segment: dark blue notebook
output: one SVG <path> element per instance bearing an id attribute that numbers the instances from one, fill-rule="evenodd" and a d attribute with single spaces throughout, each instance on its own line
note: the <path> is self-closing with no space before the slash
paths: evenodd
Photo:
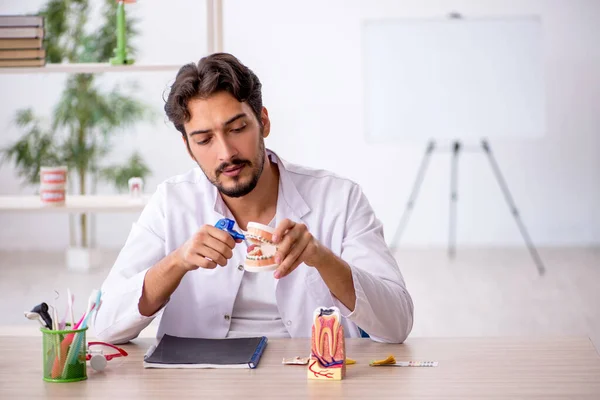
<path id="1" fill-rule="evenodd" d="M 144 358 L 144 368 L 256 368 L 267 344 L 267 337 L 230 338 L 226 339 L 184 338 L 165 334 L 161 339 L 158 346 L 152 346 L 147 352 Z"/>

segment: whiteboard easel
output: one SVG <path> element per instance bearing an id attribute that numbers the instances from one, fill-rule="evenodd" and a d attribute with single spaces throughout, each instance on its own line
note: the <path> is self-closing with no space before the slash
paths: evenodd
<path id="1" fill-rule="evenodd" d="M 416 137 L 429 139 L 410 197 L 391 245 L 396 246 L 407 223 L 432 154 L 437 148 L 435 138 L 452 138 L 452 161 L 451 178 L 449 240 L 448 253 L 454 258 L 456 243 L 456 213 L 458 166 L 458 157 L 463 148 L 461 139 L 485 137 L 539 137 L 545 133 L 545 109 L 542 67 L 541 22 L 536 18 L 516 18 L 464 20 L 455 14 L 451 19 L 433 20 L 395 20 L 366 22 L 363 31 L 363 47 L 365 118 L 368 141 L 395 141 L 404 137 Z M 541 275 L 545 272 L 544 266 L 527 232 L 487 139 L 482 139 L 479 147 L 486 155 L 507 203 Z"/>

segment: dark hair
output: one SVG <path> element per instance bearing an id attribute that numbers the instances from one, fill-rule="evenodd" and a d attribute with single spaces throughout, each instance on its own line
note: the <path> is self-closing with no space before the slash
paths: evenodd
<path id="1" fill-rule="evenodd" d="M 188 141 L 183 124 L 189 120 L 190 114 L 187 106 L 189 101 L 194 98 L 205 98 L 222 91 L 227 91 L 239 101 L 248 103 L 260 123 L 261 119 L 262 104 L 261 83 L 257 76 L 234 56 L 226 53 L 216 53 L 202 58 L 197 64 L 191 63 L 183 66 L 179 71 L 169 93 L 164 109 L 168 118 Z"/>

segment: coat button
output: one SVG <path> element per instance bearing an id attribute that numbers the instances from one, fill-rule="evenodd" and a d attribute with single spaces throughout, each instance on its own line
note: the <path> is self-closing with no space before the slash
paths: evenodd
<path id="1" fill-rule="evenodd" d="M 291 326 L 292 322 L 293 321 L 288 320 L 286 323 L 287 326 Z"/>
<path id="2" fill-rule="evenodd" d="M 243 265 L 239 265 L 238 268 L 238 270 L 243 271 L 244 270 L 244 266 Z"/>
<path id="3" fill-rule="evenodd" d="M 226 314 L 225 316 L 224 314 L 224 319 L 226 320 L 230 320 L 231 316 L 230 318 L 230 315 Z"/>

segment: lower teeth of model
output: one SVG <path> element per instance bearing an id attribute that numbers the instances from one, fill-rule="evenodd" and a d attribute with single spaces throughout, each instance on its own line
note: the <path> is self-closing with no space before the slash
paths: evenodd
<path id="1" fill-rule="evenodd" d="M 255 260 L 262 260 L 267 259 L 273 257 L 271 256 L 249 256 L 251 255 L 247 256 L 248 259 Z"/>

